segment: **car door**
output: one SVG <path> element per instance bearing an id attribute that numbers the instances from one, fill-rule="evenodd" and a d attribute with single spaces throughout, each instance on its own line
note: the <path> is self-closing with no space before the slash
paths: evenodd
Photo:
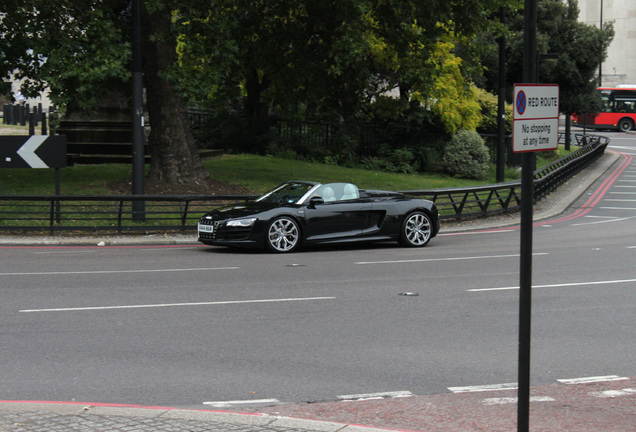
<path id="1" fill-rule="evenodd" d="M 306 239 L 310 241 L 319 241 L 351 238 L 361 235 L 367 222 L 368 214 L 371 210 L 372 202 L 368 199 L 361 198 L 355 199 L 342 199 L 345 184 L 328 184 L 321 190 L 321 195 L 325 201 L 320 203 L 310 204 L 305 209 L 305 221 Z"/>
<path id="2" fill-rule="evenodd" d="M 320 203 L 313 206 L 308 206 L 305 210 L 305 216 L 306 224 L 305 229 L 307 233 L 306 239 L 311 241 L 330 240 L 341 238 L 349 238 L 361 235 L 367 221 L 368 214 L 371 210 L 371 203 L 360 200 L 353 200 L 351 201 L 337 201 Z"/>

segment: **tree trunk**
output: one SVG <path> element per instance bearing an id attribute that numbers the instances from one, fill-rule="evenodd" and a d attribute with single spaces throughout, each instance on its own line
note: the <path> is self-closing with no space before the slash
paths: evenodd
<path id="1" fill-rule="evenodd" d="M 258 71 L 254 68 L 247 74 L 246 85 L 245 111 L 246 125 L 249 131 L 250 138 L 244 143 L 243 150 L 254 153 L 264 154 L 269 138 L 269 129 L 268 106 L 262 100 L 261 94 L 269 87 L 271 81 L 265 77 L 259 78 Z"/>
<path id="2" fill-rule="evenodd" d="M 143 31 L 144 47 L 143 57 L 147 107 L 150 123 L 150 132 L 149 141 L 151 156 L 149 179 L 162 182 L 186 184 L 203 182 L 209 178 L 209 174 L 204 167 L 194 140 L 185 102 L 175 89 L 161 76 L 161 72 L 168 69 L 174 62 L 176 58 L 175 46 L 167 33 L 171 25 L 170 14 L 163 11 L 154 13 L 145 15 Z M 154 36 L 151 42 L 149 36 Z"/>

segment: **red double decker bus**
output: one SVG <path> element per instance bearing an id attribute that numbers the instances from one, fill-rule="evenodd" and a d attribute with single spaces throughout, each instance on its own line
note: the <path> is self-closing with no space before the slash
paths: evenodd
<path id="1" fill-rule="evenodd" d="M 590 115 L 573 115 L 573 124 L 579 127 L 625 131 L 636 130 L 636 85 L 634 86 L 620 86 L 616 88 L 598 88 L 597 91 L 601 93 L 602 103 L 601 113 Z"/>

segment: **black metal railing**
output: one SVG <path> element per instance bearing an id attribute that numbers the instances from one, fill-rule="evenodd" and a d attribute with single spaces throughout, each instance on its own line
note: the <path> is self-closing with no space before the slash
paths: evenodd
<path id="1" fill-rule="evenodd" d="M 93 196 L 63 195 L 0 195 L 0 232 L 37 232 L 48 231 L 52 233 L 60 231 L 148 232 L 193 231 L 200 216 L 214 208 L 230 203 L 243 202 L 257 197 L 253 195 L 97 195 Z M 515 211 L 520 208 L 522 191 L 520 181 L 475 187 L 401 191 L 406 194 L 432 200 L 438 205 L 442 219 L 459 220 Z M 589 144 L 535 172 L 535 200 L 540 200 L 603 154 L 609 142 L 605 137 L 588 138 Z M 146 202 L 143 215 L 133 213 L 133 202 Z"/>
<path id="2" fill-rule="evenodd" d="M 521 180 L 485 186 L 409 191 L 402 192 L 434 201 L 438 207 L 442 219 L 450 219 L 461 220 L 466 218 L 481 217 L 520 210 L 522 193 Z M 587 166 L 603 154 L 609 142 L 608 137 L 586 135 L 585 139 L 577 137 L 576 142 L 584 145 L 579 149 L 539 170 L 534 172 L 534 198 L 535 202 L 540 200 Z"/>

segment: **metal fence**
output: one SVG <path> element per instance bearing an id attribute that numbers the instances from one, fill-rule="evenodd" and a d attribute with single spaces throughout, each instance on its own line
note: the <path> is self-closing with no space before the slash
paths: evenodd
<path id="1" fill-rule="evenodd" d="M 475 187 L 408 191 L 402 191 L 407 194 L 428 199 L 435 202 L 440 212 L 442 219 L 451 219 L 458 220 L 516 211 L 520 209 L 522 195 L 521 180 L 511 182 Z M 609 143 L 609 139 L 605 137 L 587 135 L 587 138 L 577 137 L 576 141 L 584 144 L 581 148 L 541 169 L 534 172 L 534 198 L 536 202 L 547 195 L 602 155 Z"/>
<path id="2" fill-rule="evenodd" d="M 252 195 L 106 195 L 87 196 L 67 195 L 0 195 L 0 232 L 102 232 L 148 232 L 193 231 L 200 216 L 214 208 L 230 203 L 243 202 L 257 197 Z M 521 207 L 521 181 L 516 181 L 478 187 L 401 191 L 406 194 L 432 200 L 438 205 L 442 219 L 457 220 L 515 211 Z M 609 142 L 605 137 L 587 135 L 583 146 L 569 155 L 534 173 L 535 200 L 540 200 L 603 154 Z M 143 215 L 133 213 L 133 202 L 146 202 Z"/>

